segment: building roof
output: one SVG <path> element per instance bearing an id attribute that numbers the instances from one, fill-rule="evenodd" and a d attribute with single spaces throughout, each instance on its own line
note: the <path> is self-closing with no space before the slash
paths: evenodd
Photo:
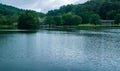
<path id="1" fill-rule="evenodd" d="M 116 20 L 101 20 L 101 22 L 114 22 Z"/>

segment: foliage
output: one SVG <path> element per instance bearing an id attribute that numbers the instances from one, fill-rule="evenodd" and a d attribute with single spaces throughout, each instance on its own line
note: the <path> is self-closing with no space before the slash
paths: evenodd
<path id="1" fill-rule="evenodd" d="M 11 25 L 12 23 L 12 21 L 7 17 L 0 15 L 0 25 Z"/>
<path id="2" fill-rule="evenodd" d="M 90 0 L 82 4 L 72 5 L 68 5 L 60 7 L 60 9 L 56 9 L 54 10 L 48 11 L 47 15 L 50 16 L 60 16 L 66 14 L 70 12 L 81 17 L 82 19 L 82 23 L 90 23 L 90 21 L 89 21 L 91 17 L 91 15 L 96 14 L 97 14 L 102 18 L 100 19 L 109 20 L 114 20 L 114 19 L 116 15 L 116 14 L 120 13 L 120 0 L 99 0 L 101 1 L 97 0 Z"/>
<path id="3" fill-rule="evenodd" d="M 48 11 L 47 15 L 50 16 L 55 16 L 62 15 L 68 13 L 72 11 L 74 7 L 74 5 L 70 4 L 71 5 L 66 5 L 65 7 L 65 5 L 60 7 L 60 9 L 57 9 Z"/>
<path id="4" fill-rule="evenodd" d="M 18 20 L 18 28 L 21 29 L 38 29 L 39 25 L 39 21 L 38 17 L 34 12 L 30 11 L 27 11 L 21 15 Z"/>
<path id="5" fill-rule="evenodd" d="M 46 17 L 46 21 L 45 19 L 46 23 L 47 24 L 54 26 L 57 25 L 55 26 L 66 25 L 77 25 L 81 24 L 82 20 L 83 19 L 79 16 L 69 13 L 65 14 L 61 16 L 50 16 Z"/>
<path id="6" fill-rule="evenodd" d="M 120 0 L 88 0 L 88 1 L 82 4 L 77 4 L 75 5 L 71 4 L 62 6 L 58 9 L 52 10 L 47 12 L 49 13 L 45 14 L 40 12 L 32 11 L 31 9 L 30 13 L 26 13 L 29 11 L 27 10 L 19 9 L 14 7 L 5 5 L 0 3 L 0 24 L 6 25 L 5 24 L 13 25 L 13 23 L 17 23 L 18 22 L 19 24 L 18 24 L 19 28 L 24 29 L 28 29 L 32 28 L 30 29 L 36 28 L 31 26 L 33 26 L 33 24 L 31 23 L 36 23 L 38 22 L 38 18 L 39 16 L 39 20 L 45 21 L 45 23 L 50 25 L 51 26 L 68 25 L 78 25 L 82 23 L 87 24 L 89 23 L 94 24 L 98 24 L 100 23 L 100 19 L 107 20 L 115 20 L 116 25 L 117 24 L 120 23 L 119 21 L 120 7 Z M 23 24 L 20 25 L 21 22 L 22 23 L 25 23 Z M 35 25 L 37 25 L 38 24 L 34 24 L 35 27 Z"/>
<path id="7" fill-rule="evenodd" d="M 63 25 L 63 20 L 61 16 L 55 16 L 54 18 L 53 16 L 55 23 L 55 25 Z"/>
<path id="8" fill-rule="evenodd" d="M 120 2 L 119 0 L 117 4 L 117 2 L 113 2 L 107 1 L 109 2 L 104 2 L 101 7 L 99 11 L 99 15 L 100 15 L 102 19 L 105 19 L 109 18 L 109 15 L 107 15 L 111 13 L 112 15 L 113 13 L 116 14 L 120 12 Z M 114 14 L 113 18 L 110 19 L 114 19 L 114 15 L 115 16 Z"/>
<path id="9" fill-rule="evenodd" d="M 0 5 L 0 14 L 6 16 L 11 16 L 20 14 L 25 10 L 19 9 L 14 7 L 1 4 Z"/>
<path id="10" fill-rule="evenodd" d="M 79 16 L 71 14 L 67 14 L 63 15 L 62 19 L 63 17 L 63 25 L 77 25 L 81 24 L 82 20 L 83 19 Z"/>
<path id="11" fill-rule="evenodd" d="M 115 18 L 115 22 L 116 24 L 120 24 L 120 14 L 117 14 Z"/>
<path id="12" fill-rule="evenodd" d="M 6 22 L 7 24 L 11 24 L 12 25 L 13 23 L 16 23 L 18 21 L 18 19 L 21 14 L 25 13 L 26 11 L 28 11 L 28 10 L 23 10 L 23 9 L 16 8 L 11 6 L 5 5 L 0 3 L 0 16 L 4 16 L 5 19 L 2 18 L 1 20 L 3 20 L 4 21 L 6 19 L 7 21 Z M 33 11 L 34 13 L 37 14 L 40 18 L 44 18 L 46 15 L 44 13 L 41 13 L 41 12 L 36 12 L 36 11 Z M 6 24 L 5 23 L 3 25 Z M 31 10 L 32 11 L 32 10 Z"/>
<path id="13" fill-rule="evenodd" d="M 95 24 L 95 25 L 100 24 L 100 16 L 97 14 L 92 14 L 90 18 L 90 23 Z"/>
<path id="14" fill-rule="evenodd" d="M 53 25 L 55 24 L 54 18 L 52 16 L 48 16 L 47 18 L 46 16 L 45 22 L 46 24 Z"/>

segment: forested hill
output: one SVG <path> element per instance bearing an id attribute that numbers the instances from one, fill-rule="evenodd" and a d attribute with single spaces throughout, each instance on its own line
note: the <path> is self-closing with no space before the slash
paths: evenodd
<path id="1" fill-rule="evenodd" d="M 10 6 L 2 4 L 0 4 L 0 15 L 9 16 L 17 15 L 22 13 L 23 12 L 25 11 L 21 9 L 20 9 Z"/>
<path id="2" fill-rule="evenodd" d="M 19 15 L 25 12 L 27 10 L 17 8 L 12 6 L 5 5 L 0 3 L 0 15 L 9 16 Z M 40 17 L 43 17 L 45 14 L 44 13 L 36 12 Z M 34 10 L 34 12 L 35 12 L 35 11 Z"/>
<path id="3" fill-rule="evenodd" d="M 27 11 L 33 12 L 29 14 L 33 14 L 35 14 L 39 20 L 42 20 L 45 25 L 48 25 L 52 27 L 55 26 L 61 26 L 61 25 L 63 26 L 68 25 L 66 26 L 72 25 L 89 24 L 101 24 L 101 19 L 106 20 L 115 20 L 115 24 L 119 24 L 120 22 L 120 0 L 88 0 L 88 1 L 82 4 L 78 4 L 74 5 L 73 4 L 62 6 L 58 9 L 52 10 L 47 12 L 49 13 L 46 14 L 30 10 L 26 10 L 17 8 L 11 6 L 3 5 L 5 4 L 0 4 L 0 25 L 12 25 L 10 24 L 14 25 L 16 23 L 17 26 L 18 24 L 18 20 L 21 15 L 25 13 L 26 14 L 25 12 Z M 27 17 L 30 15 L 28 15 L 23 15 Z M 27 14 L 28 14 L 30 13 L 28 12 Z M 30 19 L 27 20 L 30 21 Z M 22 18 L 24 18 L 23 16 Z M 34 18 L 33 19 L 34 21 Z"/>
<path id="4" fill-rule="evenodd" d="M 71 5 L 73 4 L 69 5 L 68 5 L 60 7 L 60 9 L 58 9 L 52 10 L 47 13 L 48 16 L 55 16 L 62 15 L 67 13 L 71 13 L 82 17 L 83 21 L 83 23 L 88 23 L 90 15 L 93 14 L 98 14 L 101 18 L 102 19 L 110 19 L 108 20 L 112 19 L 111 20 L 115 18 L 116 14 L 119 14 L 120 12 L 120 0 L 91 0 L 87 1 L 87 2 L 83 4 Z"/>
<path id="5" fill-rule="evenodd" d="M 27 10 L 21 9 L 11 6 L 10 6 L 3 4 L 0 3 L 0 26 L 1 24 L 6 25 L 10 25 L 17 22 L 20 15 L 27 11 L 29 10 Z M 41 17 L 41 18 L 45 16 L 45 14 L 43 13 L 30 10 L 28 11 L 31 11 L 35 13 L 40 17 Z"/>

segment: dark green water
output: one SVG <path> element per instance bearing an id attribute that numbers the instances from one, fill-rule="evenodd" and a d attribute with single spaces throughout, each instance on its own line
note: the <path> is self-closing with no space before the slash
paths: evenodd
<path id="1" fill-rule="evenodd" d="M 3 31 L 3 29 L 0 33 L 0 71 L 120 71 L 120 29 L 116 28 L 111 28 L 113 29 L 106 29 L 86 30 L 69 30 L 65 31 L 53 30 L 41 30 L 35 33 L 29 33 L 14 31 Z"/>

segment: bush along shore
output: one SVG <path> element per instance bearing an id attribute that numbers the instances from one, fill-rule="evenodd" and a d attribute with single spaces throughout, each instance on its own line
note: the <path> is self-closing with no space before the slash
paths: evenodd
<path id="1" fill-rule="evenodd" d="M 85 3 L 73 5 L 73 4 L 66 5 L 62 6 L 58 9 L 48 11 L 46 14 L 39 12 L 38 12 L 31 10 L 25 10 L 6 5 L 0 4 L 0 29 L 19 29 L 32 30 L 36 30 L 40 28 L 59 28 L 57 29 L 64 28 L 78 28 L 76 29 L 85 28 L 91 28 L 108 27 L 120 27 L 120 0 L 99 0 L 101 1 L 95 0 L 90 0 L 86 2 Z"/>

